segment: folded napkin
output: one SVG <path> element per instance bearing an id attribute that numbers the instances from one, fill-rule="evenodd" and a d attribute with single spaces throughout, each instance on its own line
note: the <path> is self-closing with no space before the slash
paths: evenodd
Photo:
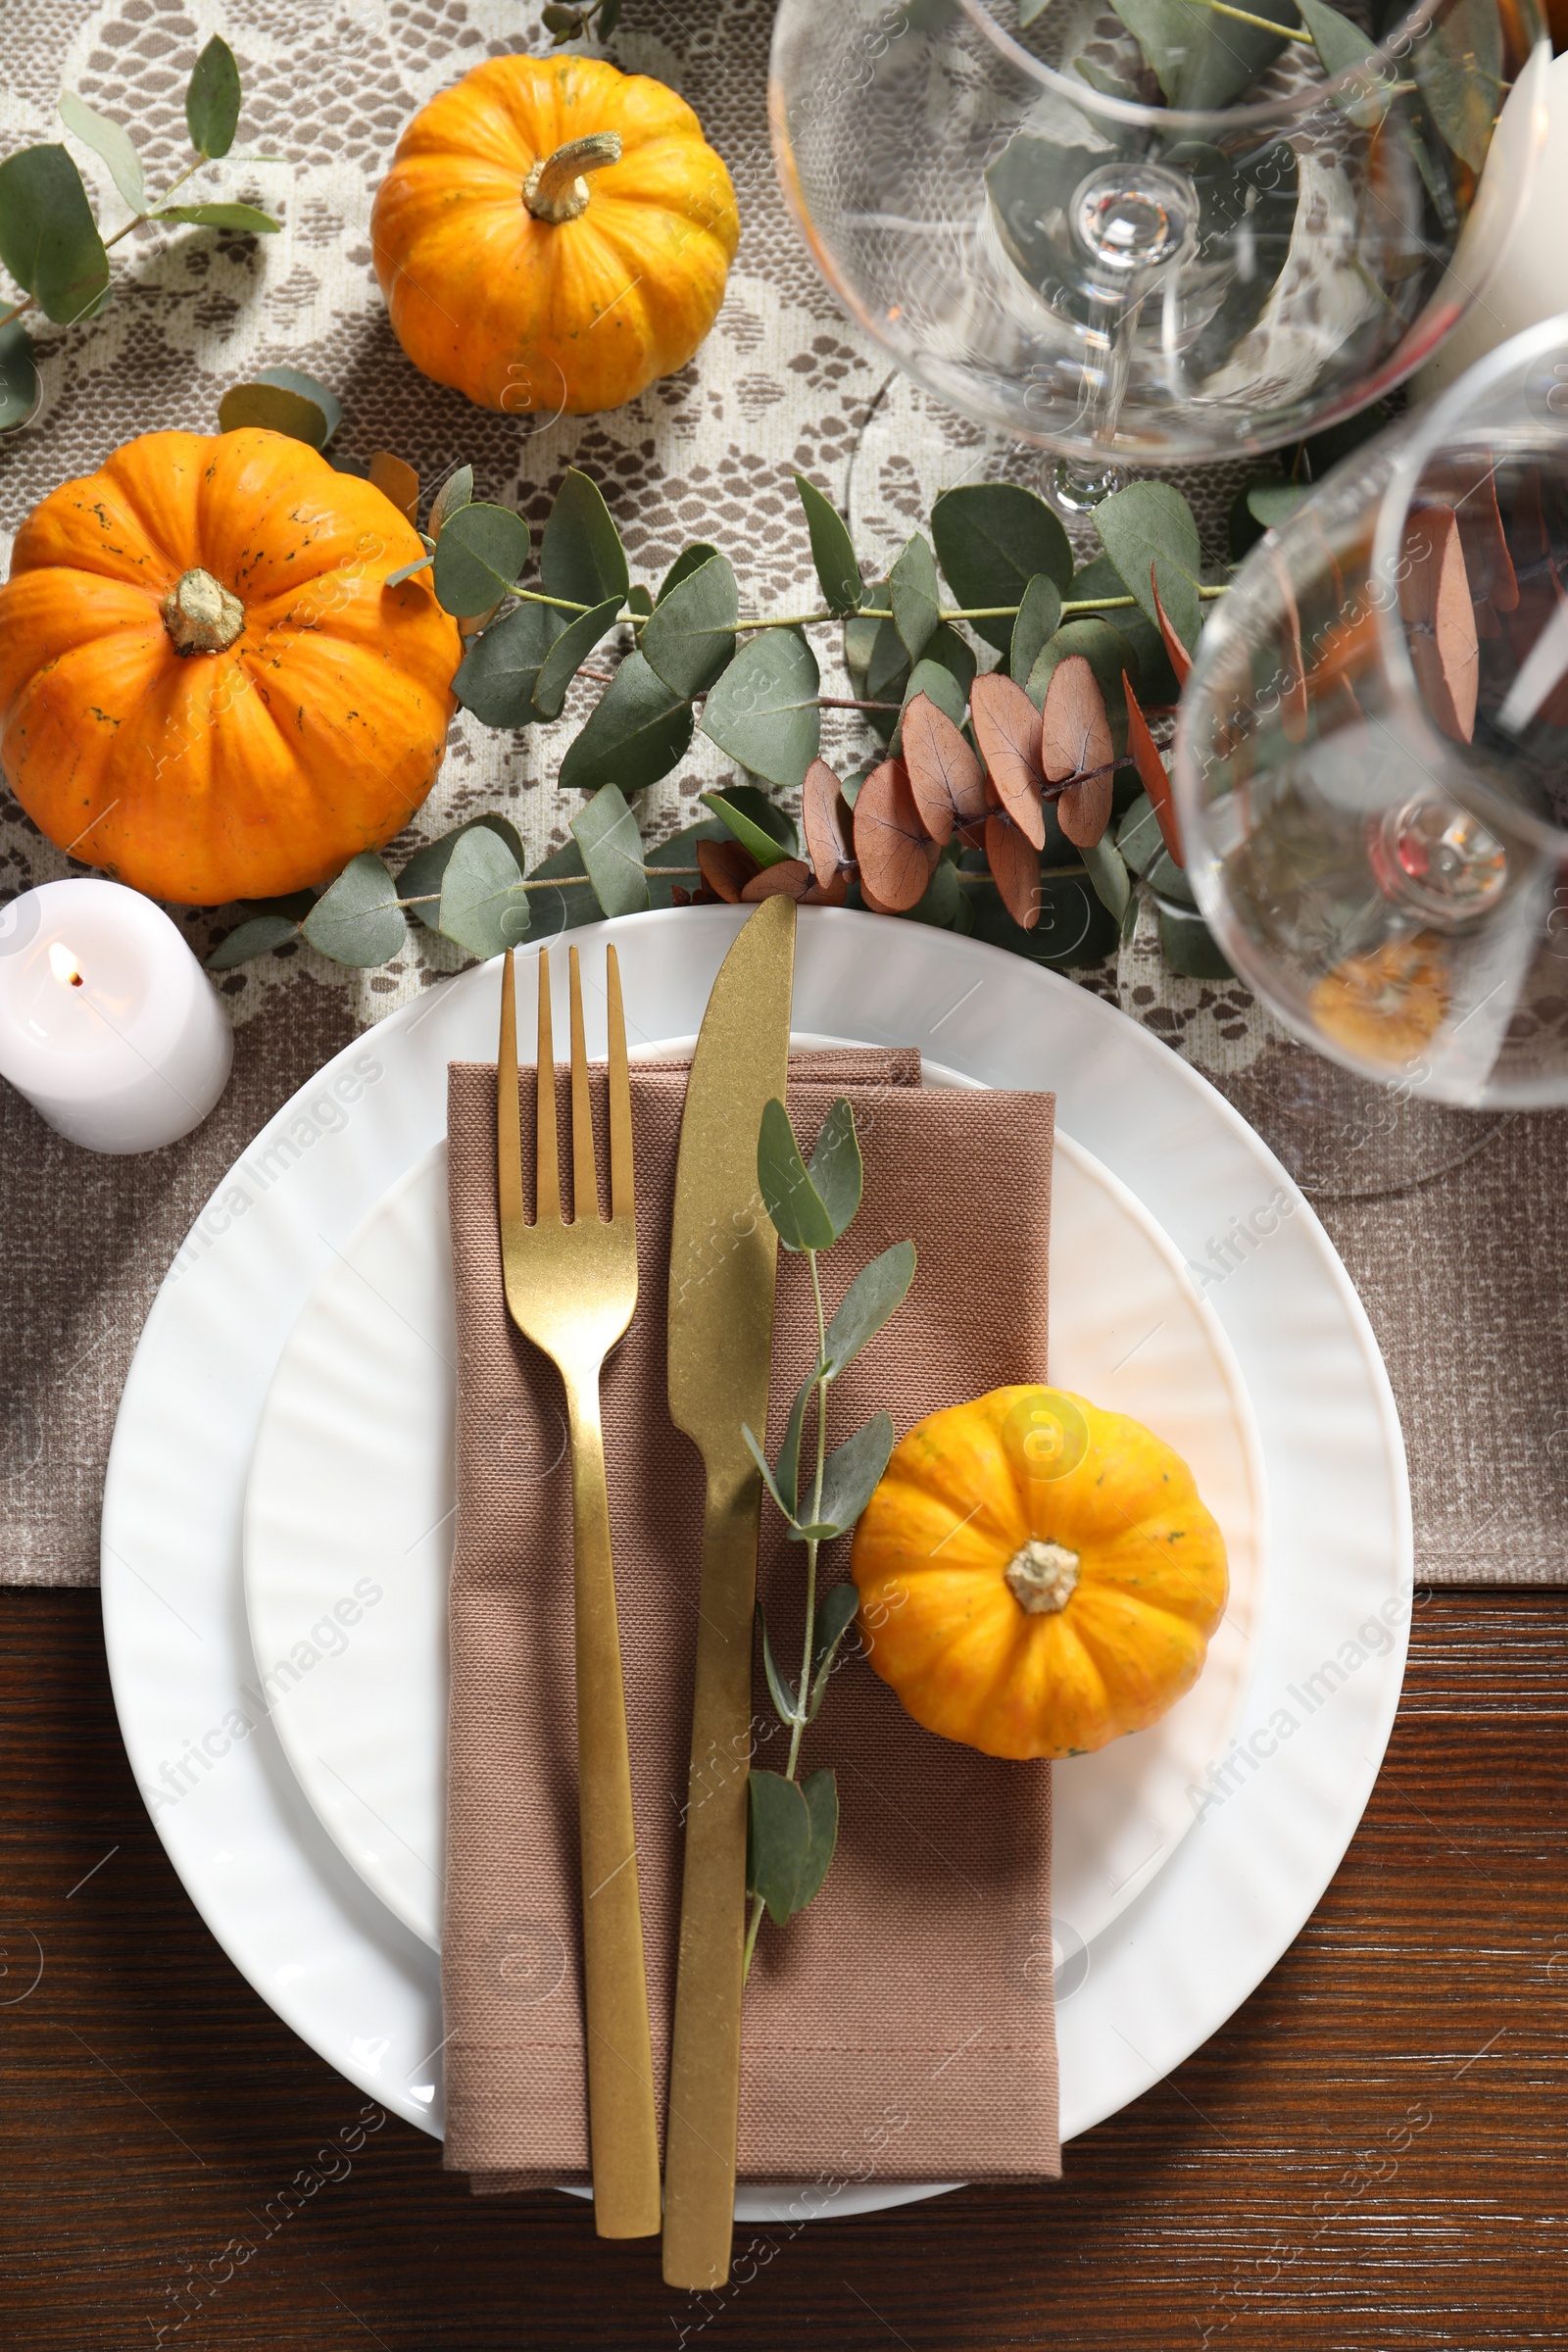
<path id="1" fill-rule="evenodd" d="M 1055 2048 L 1050 1974 L 1050 1773 L 942 1741 L 917 1727 L 861 1658 L 840 1670 L 804 1748 L 803 1768 L 837 1767 L 840 1844 L 822 1893 L 782 1932 L 764 1923 L 745 1999 L 739 2173 L 760 2180 L 846 2180 L 1038 2177 L 1059 2171 Z M 454 1064 L 449 1088 L 450 1198 L 459 1339 L 456 1549 L 452 1574 L 449 1803 L 443 1965 L 448 2164 L 482 2193 L 588 2177 L 580 1975 L 569 1475 L 559 1375 L 512 1327 L 504 1305 L 495 1200 L 495 1068 Z M 867 1174 L 860 1215 L 822 1266 L 830 1310 L 858 1269 L 897 1239 L 913 1238 L 921 1261 L 909 1300 L 834 1390 L 830 1439 L 886 1404 L 902 1433 L 925 1413 L 1003 1384 L 1046 1377 L 1052 1096 L 920 1090 L 916 1054 L 844 1052 L 791 1058 L 788 1104 L 807 1152 L 837 1095 L 854 1102 Z M 640 1265 L 640 1301 L 627 1337 L 605 1368 L 602 1395 L 639 1848 L 656 2083 L 662 2120 L 676 1952 L 704 1486 L 700 1456 L 667 1418 L 665 1368 L 668 1246 L 685 1069 L 642 1063 L 631 1070 Z M 806 1261 L 780 1250 L 770 1447 L 815 1343 Z M 781 1659 L 799 1654 L 805 1559 L 764 1501 L 759 1586 Z M 781 1767 L 785 1741 L 758 1679 L 757 1761 Z M 521 1074 L 524 1176 L 531 1190 L 534 1078 Z M 601 1165 L 608 1164 L 603 1068 L 592 1072 Z M 847 1573 L 847 1541 L 822 1554 L 827 1584 Z M 567 1072 L 558 1071 L 561 1133 L 569 1134 Z"/>

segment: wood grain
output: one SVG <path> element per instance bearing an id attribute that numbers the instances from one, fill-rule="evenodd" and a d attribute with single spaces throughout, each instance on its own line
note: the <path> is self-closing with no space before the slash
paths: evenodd
<path id="1" fill-rule="evenodd" d="M 5 2196 L 0 2202 L 0 2340 L 28 2352 L 122 2352 L 145 2343 L 238 2352 L 446 2352 L 447 2347 L 756 2347 L 1084 2348 L 1084 2352 L 1372 2352 L 1561 2344 L 1568 2308 L 1568 1595 L 1554 1592 L 1422 1594 L 1404 1701 L 1386 1767 L 1346 1865 L 1295 1947 L 1224 2031 L 1149 2097 L 1069 2148 L 1059 2188 L 970 2190 L 888 2217 L 738 2233 L 736 2274 L 724 2298 L 684 2298 L 660 2284 L 657 2246 L 596 2242 L 585 2210 L 562 2196 L 478 2201 L 442 2174 L 435 2145 L 393 2117 L 368 2132 L 362 2097 L 293 2037 L 223 1958 L 175 1880 L 131 1785 L 110 1702 L 95 1595 L 12 1589 L 0 1594 L 0 1930 Z"/>

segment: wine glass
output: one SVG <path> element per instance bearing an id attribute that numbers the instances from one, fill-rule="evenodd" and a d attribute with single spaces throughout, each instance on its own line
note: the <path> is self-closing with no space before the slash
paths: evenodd
<path id="1" fill-rule="evenodd" d="M 1297 1036 L 1391 1096 L 1503 1111 L 1568 1103 L 1568 316 L 1533 329 L 1490 354 L 1429 410 L 1409 416 L 1355 453 L 1252 551 L 1205 630 L 1182 701 L 1172 767 L 1189 875 L 1201 911 L 1239 973 Z"/>
<path id="2" fill-rule="evenodd" d="M 1429 0 L 1375 38 L 1320 0 L 782 0 L 773 36 L 769 104 L 775 156 L 786 194 L 816 263 L 848 311 L 918 383 L 980 424 L 1057 455 L 1053 495 L 1069 514 L 1091 510 L 1130 465 L 1154 467 L 1275 448 L 1369 402 L 1420 364 L 1486 281 L 1524 196 L 1544 125 L 1544 79 L 1549 54 L 1535 0 Z"/>

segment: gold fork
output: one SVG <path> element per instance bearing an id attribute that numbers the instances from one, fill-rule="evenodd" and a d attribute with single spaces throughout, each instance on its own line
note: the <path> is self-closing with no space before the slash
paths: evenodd
<path id="1" fill-rule="evenodd" d="M 562 1215 L 548 954 L 539 950 L 536 1088 L 536 1218 L 528 1225 L 523 1208 L 514 961 L 509 951 L 504 964 L 498 1068 L 498 1195 L 506 1298 L 514 1325 L 559 1366 L 566 1393 L 572 1478 L 579 1810 L 590 2143 L 597 2231 L 608 2238 L 653 2235 L 661 2229 L 661 2190 L 636 1848 L 599 1392 L 602 1361 L 631 1321 L 638 1290 L 630 1103 L 623 1009 L 615 949 L 607 949 L 611 1217 L 600 1216 L 577 947 L 569 950 L 573 1222 Z"/>

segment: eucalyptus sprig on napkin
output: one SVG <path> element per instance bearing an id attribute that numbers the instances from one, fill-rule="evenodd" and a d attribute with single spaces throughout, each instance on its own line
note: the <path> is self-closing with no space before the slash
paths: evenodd
<path id="1" fill-rule="evenodd" d="M 914 1277 L 917 1253 L 911 1241 L 895 1244 L 857 1274 L 830 1319 L 825 1310 L 818 1258 L 845 1235 L 860 1204 L 863 1169 L 851 1104 L 842 1098 L 831 1107 L 808 1166 L 782 1102 L 773 1099 L 762 1113 L 758 1152 L 759 1189 L 782 1246 L 808 1258 L 816 1317 L 816 1356 L 798 1389 L 773 1464 L 749 1427 L 742 1431 L 772 1501 L 806 1554 L 805 1631 L 799 1679 L 793 1682 L 777 1662 L 760 1607 L 759 1614 L 764 1669 L 771 1701 L 790 1738 L 785 1772 L 751 1769 L 747 1889 L 753 1899 L 745 1951 L 748 1972 L 764 1911 L 778 1927 L 811 1901 L 823 1883 L 836 1844 L 838 1822 L 836 1776 L 829 1766 L 797 1780 L 803 1738 L 822 1707 L 841 1645 L 857 1614 L 858 1595 L 848 1580 L 817 1596 L 819 1547 L 852 1531 L 883 1474 L 895 1444 L 894 1422 L 884 1409 L 828 1451 L 828 1407 L 831 1385 L 898 1310 Z"/>

